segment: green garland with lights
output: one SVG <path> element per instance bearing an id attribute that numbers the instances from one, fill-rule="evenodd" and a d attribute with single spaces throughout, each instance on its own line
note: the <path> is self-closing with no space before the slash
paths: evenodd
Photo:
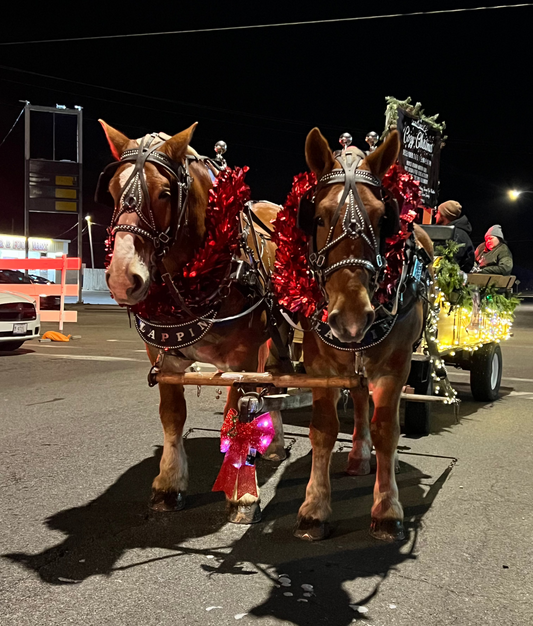
<path id="1" fill-rule="evenodd" d="M 451 305 L 450 312 L 456 307 L 460 307 L 471 311 L 473 304 L 473 288 L 466 283 L 466 274 L 462 272 L 459 266 L 455 260 L 455 256 L 458 251 L 464 244 L 460 244 L 450 239 L 445 246 L 440 246 L 435 249 L 435 254 L 440 257 L 435 265 L 435 274 L 437 286 L 443 293 L 446 299 Z"/>
<path id="2" fill-rule="evenodd" d="M 515 310 L 521 302 L 521 298 L 517 295 L 510 294 L 509 296 L 499 292 L 498 288 L 493 285 L 488 285 L 488 286 L 480 290 L 481 302 L 481 309 L 484 313 L 485 309 L 490 309 L 496 313 L 505 314 L 514 318 L 514 312 Z"/>

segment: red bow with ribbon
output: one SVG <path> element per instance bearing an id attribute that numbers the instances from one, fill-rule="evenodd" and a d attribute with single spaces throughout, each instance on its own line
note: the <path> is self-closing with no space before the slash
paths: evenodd
<path id="1" fill-rule="evenodd" d="M 248 493 L 256 497 L 258 496 L 255 470 L 255 456 L 257 452 L 262 453 L 267 449 L 275 435 L 275 430 L 269 413 L 264 413 L 248 423 L 241 422 L 238 418 L 238 412 L 234 409 L 230 409 L 225 418 L 221 431 L 221 452 L 226 454 L 220 471 L 211 491 L 224 491 L 228 498 L 234 498 L 238 500 Z"/>

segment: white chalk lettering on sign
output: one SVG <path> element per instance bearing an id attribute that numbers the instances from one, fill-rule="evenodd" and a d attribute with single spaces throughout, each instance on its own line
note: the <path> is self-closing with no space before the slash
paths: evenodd
<path id="1" fill-rule="evenodd" d="M 184 333 L 182 332 L 178 332 L 176 333 L 177 341 L 179 342 L 181 341 L 184 335 Z"/>
<path id="2" fill-rule="evenodd" d="M 155 330 L 152 330 L 152 331 L 148 333 L 148 337 L 154 340 L 155 340 Z"/>
<path id="3" fill-rule="evenodd" d="M 199 321 L 198 324 L 198 325 L 202 330 L 208 327 L 208 323 L 203 321 Z"/>
<path id="4" fill-rule="evenodd" d="M 194 329 L 191 326 L 189 329 L 191 336 L 191 337 L 195 337 Z"/>
<path id="5" fill-rule="evenodd" d="M 405 147 L 410 150 L 414 149 L 414 148 L 423 150 L 429 153 L 433 153 L 434 143 L 428 140 L 425 136 L 424 132 L 420 131 L 415 134 L 410 126 L 406 126 L 403 131 L 403 142 Z"/>
<path id="6" fill-rule="evenodd" d="M 161 338 L 161 342 L 165 342 L 169 337 L 169 334 L 167 333 L 162 333 Z"/>
<path id="7" fill-rule="evenodd" d="M 143 333 L 146 325 L 145 322 L 141 321 L 139 321 L 139 330 Z"/>

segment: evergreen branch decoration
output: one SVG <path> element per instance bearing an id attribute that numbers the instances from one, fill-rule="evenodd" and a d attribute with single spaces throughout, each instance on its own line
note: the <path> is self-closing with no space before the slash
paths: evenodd
<path id="1" fill-rule="evenodd" d="M 493 285 L 489 285 L 481 290 L 480 291 L 480 296 L 481 300 L 480 304 L 482 312 L 488 311 L 490 310 L 499 314 L 506 314 L 512 317 L 514 316 L 514 312 L 521 302 L 520 294 L 516 295 L 511 294 L 508 296 L 499 292 L 498 288 Z"/>
<path id="2" fill-rule="evenodd" d="M 404 109 L 409 114 L 416 118 L 425 122 L 434 130 L 440 133 L 442 137 L 442 141 L 445 141 L 448 137 L 443 135 L 446 125 L 445 121 L 437 122 L 438 114 L 431 116 L 426 116 L 420 102 L 413 105 L 410 97 L 403 101 L 397 99 L 391 96 L 387 96 L 386 99 L 387 106 L 385 116 L 386 116 L 385 129 L 382 139 L 389 133 L 391 129 L 396 128 L 398 117 L 398 108 Z"/>
<path id="3" fill-rule="evenodd" d="M 472 288 L 466 284 L 466 274 L 460 270 L 459 266 L 455 260 L 455 254 L 465 244 L 459 244 L 451 240 L 444 246 L 436 247 L 435 254 L 439 257 L 434 264 L 437 286 L 443 293 L 446 299 L 451 305 L 450 312 L 455 307 L 461 307 L 471 312 L 473 303 L 473 292 Z"/>

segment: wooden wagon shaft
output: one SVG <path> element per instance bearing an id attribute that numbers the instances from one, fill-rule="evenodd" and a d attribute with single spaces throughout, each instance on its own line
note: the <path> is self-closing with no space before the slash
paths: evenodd
<path id="1" fill-rule="evenodd" d="M 205 386 L 227 386 L 243 384 L 271 385 L 280 388 L 341 388 L 348 389 L 357 387 L 360 383 L 360 376 L 346 377 L 316 377 L 305 374 L 292 374 L 278 375 L 270 373 L 247 373 L 225 372 L 221 373 L 203 372 L 171 373 L 158 372 L 155 377 L 157 383 Z M 415 402 L 442 402 L 447 401 L 445 397 L 422 395 L 411 393 L 402 393 L 400 398 Z"/>

